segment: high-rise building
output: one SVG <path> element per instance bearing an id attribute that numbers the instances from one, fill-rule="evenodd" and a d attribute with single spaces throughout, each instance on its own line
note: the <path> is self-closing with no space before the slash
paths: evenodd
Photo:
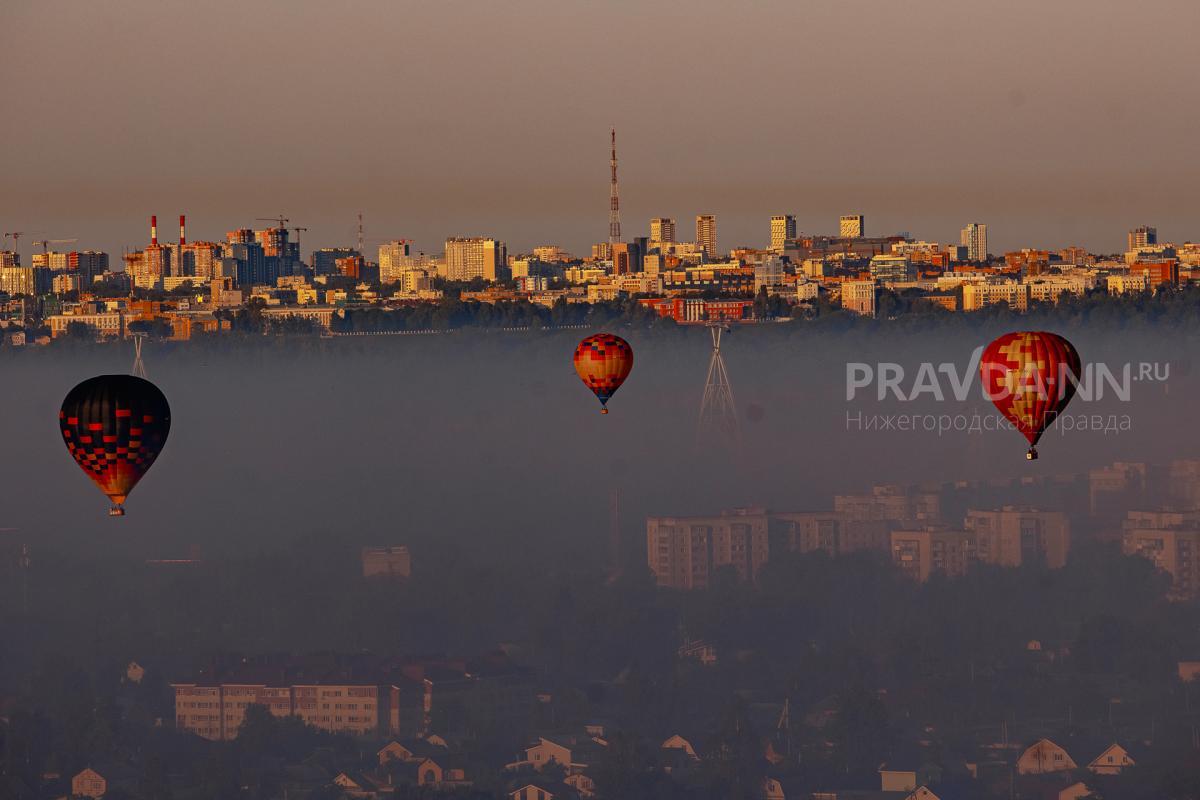
<path id="1" fill-rule="evenodd" d="M 246 228 L 229 231 L 226 234 L 226 241 L 231 244 L 246 244 L 255 242 L 255 231 Z"/>
<path id="2" fill-rule="evenodd" d="M 967 248 L 967 260 L 974 262 L 986 261 L 988 256 L 987 224 L 972 222 L 962 229 L 960 239 L 961 245 Z"/>
<path id="3" fill-rule="evenodd" d="M 0 268 L 5 268 L 16 267 L 20 265 L 19 255 L 15 251 L 0 250 Z"/>
<path id="4" fill-rule="evenodd" d="M 926 581 L 936 571 L 952 577 L 965 575 L 974 558 L 974 534 L 968 531 L 927 528 L 913 531 L 895 530 L 891 532 L 891 546 L 893 563 L 909 577 L 921 582 Z"/>
<path id="5" fill-rule="evenodd" d="M 643 271 L 643 251 L 639 241 L 629 243 L 619 242 L 612 245 L 611 254 L 614 275 L 624 275 Z"/>
<path id="6" fill-rule="evenodd" d="M 1037 564 L 1052 568 L 1061 568 L 1066 564 L 1070 543 L 1070 529 L 1068 519 L 1064 513 L 1005 508 L 1000 510 L 968 510 L 964 525 L 965 529 L 975 534 L 975 555 L 980 562 L 1013 567 L 1032 564 Z"/>
<path id="7" fill-rule="evenodd" d="M 1178 519 L 1169 519 L 1155 522 L 1132 520 L 1128 521 L 1123 536 L 1123 552 L 1128 555 L 1139 555 L 1148 559 L 1159 569 L 1170 575 L 1172 580 L 1171 596 L 1178 599 L 1189 599 L 1200 596 L 1200 528 L 1195 520 L 1179 515 Z"/>
<path id="8" fill-rule="evenodd" d="M 696 244 L 702 247 L 706 258 L 713 259 L 718 256 L 717 241 L 717 223 L 714 215 L 697 215 L 696 220 Z"/>
<path id="9" fill-rule="evenodd" d="M 80 274 L 81 280 L 84 285 L 90 285 L 96 277 L 108 271 L 109 267 L 109 257 L 106 252 L 88 250 L 71 252 L 70 257 L 69 270 Z"/>
<path id="10" fill-rule="evenodd" d="M 650 241 L 652 246 L 658 246 L 660 243 L 676 241 L 676 224 L 674 218 L 653 218 L 650 222 Z"/>
<path id="11" fill-rule="evenodd" d="M 770 225 L 770 249 L 782 252 L 787 241 L 796 238 L 797 232 L 795 216 L 790 215 L 776 215 L 771 218 Z"/>
<path id="12" fill-rule="evenodd" d="M 467 281 L 479 277 L 492 282 L 506 278 L 507 266 L 506 247 L 504 243 L 486 237 L 470 237 L 468 238 L 450 238 L 446 240 L 445 253 L 448 280 Z"/>
<path id="13" fill-rule="evenodd" d="M 1128 251 L 1134 251 L 1140 248 L 1158 244 L 1157 228 L 1143 225 L 1128 232 Z"/>
<path id="14" fill-rule="evenodd" d="M 732 566 L 742 580 L 752 580 L 768 559 L 768 515 L 764 512 L 744 510 L 713 517 L 691 517 L 685 518 L 653 517 L 647 518 L 647 562 L 659 585 L 679 589 L 699 589 L 707 587 L 713 573 L 720 567 Z"/>
<path id="15" fill-rule="evenodd" d="M 410 244 L 408 240 L 396 240 L 378 246 L 378 259 L 381 281 L 386 284 L 399 280 L 400 273 L 411 267 L 410 258 Z"/>
<path id="16" fill-rule="evenodd" d="M 573 260 L 573 256 L 561 247 L 554 245 L 542 245 L 533 248 L 533 255 L 536 260 L 548 263 L 568 262 Z"/>
<path id="17" fill-rule="evenodd" d="M 606 261 L 611 259 L 612 247 L 611 243 L 607 242 L 601 242 L 592 245 L 592 260 Z"/>
<path id="18" fill-rule="evenodd" d="M 338 259 L 362 255 L 354 248 L 320 248 L 312 251 L 311 264 L 315 275 L 328 275 L 337 273 L 336 263 Z"/>
<path id="19" fill-rule="evenodd" d="M 865 236 L 865 216 L 860 214 L 841 215 L 839 222 L 839 236 L 842 238 L 861 238 Z"/>

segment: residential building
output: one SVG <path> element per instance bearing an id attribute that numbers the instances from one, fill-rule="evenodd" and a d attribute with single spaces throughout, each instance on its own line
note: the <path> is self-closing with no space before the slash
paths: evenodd
<path id="1" fill-rule="evenodd" d="M 884 254 L 872 257 L 870 264 L 870 273 L 873 280 L 881 284 L 888 284 L 909 281 L 912 276 L 912 266 L 908 255 L 892 255 Z"/>
<path id="2" fill-rule="evenodd" d="M 1128 232 L 1127 240 L 1128 244 L 1127 251 L 1133 251 L 1158 244 L 1158 237 L 1157 228 L 1150 226 L 1142 225 Z"/>
<path id="3" fill-rule="evenodd" d="M 456 281 L 469 281 L 477 277 L 492 282 L 507 278 L 507 257 L 505 244 L 494 239 L 483 237 L 469 237 L 446 239 L 445 251 L 447 278 Z"/>
<path id="4" fill-rule="evenodd" d="M 719 253 L 717 242 L 717 224 L 715 215 L 698 215 L 696 219 L 696 244 L 703 248 L 705 259 L 716 259 Z"/>
<path id="5" fill-rule="evenodd" d="M 755 296 L 763 289 L 773 292 L 784 284 L 784 268 L 782 259 L 777 256 L 769 256 L 754 267 L 754 289 Z"/>
<path id="6" fill-rule="evenodd" d="M 1172 580 L 1171 597 L 1178 599 L 1190 599 L 1200 596 L 1200 527 L 1194 518 L 1174 524 L 1163 524 L 1152 527 L 1127 527 L 1123 534 L 1123 551 L 1128 555 L 1139 555 L 1148 559 L 1159 569 L 1169 574 Z"/>
<path id="7" fill-rule="evenodd" d="M 642 251 L 640 245 L 636 242 L 618 242 L 611 245 L 611 258 L 613 266 L 613 275 L 626 275 L 642 271 Z"/>
<path id="8" fill-rule="evenodd" d="M 797 234 L 796 221 L 794 215 L 777 215 L 770 218 L 770 249 L 782 253 L 787 241 L 795 239 Z"/>
<path id="9" fill-rule="evenodd" d="M 883 484 L 872 487 L 871 493 L 861 494 L 834 495 L 834 512 L 845 515 L 845 519 L 857 521 L 884 520 L 894 522 L 919 522 L 923 524 L 936 523 L 940 518 L 940 498 L 936 492 L 910 491 L 901 486 L 893 484 Z"/>
<path id="10" fill-rule="evenodd" d="M 1063 512 L 1046 512 L 1005 507 L 999 510 L 968 510 L 964 524 L 965 529 L 975 534 L 975 556 L 980 562 L 1009 567 L 1037 564 L 1056 569 L 1065 566 L 1070 546 L 1069 520 Z"/>
<path id="11" fill-rule="evenodd" d="M 672 243 L 676 242 L 676 224 L 674 218 L 653 218 L 650 222 L 650 234 L 649 238 L 651 247 L 657 247 L 664 243 Z"/>
<path id="12" fill-rule="evenodd" d="M 977 310 L 987 305 L 1006 303 L 1011 309 L 1023 312 L 1027 310 L 1030 296 L 1030 287 L 1013 279 L 996 281 L 963 283 L 963 311 Z"/>
<path id="13" fill-rule="evenodd" d="M 977 262 L 985 262 L 988 257 L 987 224 L 973 222 L 968 224 L 961 230 L 960 242 L 966 249 L 966 257 L 968 261 Z"/>
<path id="14" fill-rule="evenodd" d="M 378 260 L 381 283 L 391 283 L 399 280 L 399 274 L 411 267 L 410 244 L 409 240 L 395 240 L 379 245 L 378 250 Z"/>
<path id="15" fill-rule="evenodd" d="M 1088 764 L 1087 769 L 1095 774 L 1108 775 L 1118 775 L 1126 768 L 1134 766 L 1135 762 L 1126 749 L 1119 744 L 1113 743 Z"/>
<path id="16" fill-rule="evenodd" d="M 890 535 L 893 562 L 910 578 L 923 582 L 936 572 L 951 577 L 964 576 L 974 559 L 974 534 L 968 531 L 931 528 L 920 530 L 893 530 Z"/>
<path id="17" fill-rule="evenodd" d="M 358 251 L 352 248 L 322 248 L 313 251 L 311 255 L 311 264 L 314 275 L 325 275 L 336 274 L 336 260 L 362 255 Z"/>
<path id="18" fill-rule="evenodd" d="M 834 556 L 869 550 L 885 552 L 889 549 L 891 524 L 886 520 L 852 519 L 844 512 L 821 511 L 817 512 L 776 512 L 771 514 L 770 525 L 772 543 L 777 541 L 789 551 L 803 553 L 822 551 Z"/>
<path id="19" fill-rule="evenodd" d="M 741 580 L 753 580 L 768 558 L 769 550 L 768 540 L 769 522 L 765 510 L 740 509 L 713 517 L 651 517 L 647 519 L 647 563 L 657 580 L 658 585 L 678 589 L 697 589 L 707 587 L 715 571 L 724 566 L 733 567 Z"/>
<path id="20" fill-rule="evenodd" d="M 411 574 L 411 557 L 407 546 L 369 546 L 362 548 L 361 555 L 362 571 L 363 577 L 395 577 L 408 578 Z"/>
<path id="21" fill-rule="evenodd" d="M 876 312 L 876 284 L 874 280 L 852 280 L 841 283 L 841 305 L 845 310 L 862 315 L 874 317 Z"/>
<path id="22" fill-rule="evenodd" d="M 1018 759 L 1016 765 L 1016 772 L 1021 775 L 1035 775 L 1070 771 L 1076 769 L 1077 765 L 1067 752 L 1062 747 L 1047 739 L 1040 739 L 1024 751 Z"/>
<path id="23" fill-rule="evenodd" d="M 562 263 L 574 260 L 573 256 L 561 247 L 553 245 L 542 245 L 533 248 L 533 256 L 535 260 L 547 263 Z"/>
<path id="24" fill-rule="evenodd" d="M 848 215 L 842 215 L 839 220 L 839 236 L 842 238 L 860 238 L 865 237 L 865 216 L 861 214 L 850 214 Z"/>

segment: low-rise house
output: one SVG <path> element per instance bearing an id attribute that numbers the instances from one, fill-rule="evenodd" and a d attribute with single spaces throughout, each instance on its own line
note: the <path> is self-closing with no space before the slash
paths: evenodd
<path id="1" fill-rule="evenodd" d="M 1088 798 L 1093 796 L 1093 790 L 1082 782 L 1076 782 L 1060 790 L 1057 795 L 1057 800 L 1081 800 L 1081 798 Z"/>
<path id="2" fill-rule="evenodd" d="M 1018 759 L 1016 765 L 1017 773 L 1021 775 L 1032 775 L 1075 770 L 1077 765 L 1064 748 L 1049 740 L 1044 738 L 1039 740 L 1025 750 Z"/>
<path id="3" fill-rule="evenodd" d="M 1116 775 L 1121 773 L 1125 768 L 1134 766 L 1134 761 L 1127 750 L 1119 744 L 1113 743 L 1088 764 L 1087 769 L 1095 774 L 1104 775 Z"/>
<path id="4" fill-rule="evenodd" d="M 96 800 L 104 796 L 108 789 L 108 782 L 100 773 L 88 767 L 73 776 L 71 783 L 71 795 L 77 797 L 87 797 Z"/>
<path id="5" fill-rule="evenodd" d="M 676 734 L 663 741 L 660 748 L 666 750 L 677 749 L 685 753 L 690 760 L 699 761 L 699 756 L 689 740 L 680 735 Z"/>

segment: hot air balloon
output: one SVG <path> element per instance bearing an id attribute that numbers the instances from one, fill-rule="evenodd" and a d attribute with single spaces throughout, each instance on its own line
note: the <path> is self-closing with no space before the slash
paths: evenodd
<path id="1" fill-rule="evenodd" d="M 1065 338 L 1049 332 L 1016 332 L 1003 335 L 989 344 L 982 355 L 980 370 L 985 394 L 999 410 L 1027 439 L 1030 445 L 1026 456 L 1030 461 L 1037 458 L 1036 444 L 1045 430 L 1066 407 L 1074 395 L 1081 371 L 1081 363 L 1077 351 Z"/>
<path id="2" fill-rule="evenodd" d="M 170 408 L 164 395 L 153 383 L 133 375 L 104 375 L 85 380 L 67 394 L 59 414 L 60 428 L 65 444 L 76 462 L 114 504 L 109 512 L 110 516 L 125 516 L 123 505 L 132 490 L 153 464 L 166 442 L 170 428 Z"/>
<path id="3" fill-rule="evenodd" d="M 628 342 L 615 335 L 603 333 L 587 337 L 580 342 L 575 351 L 573 359 L 575 368 L 583 383 L 596 394 L 602 406 L 601 414 L 608 414 L 606 403 L 623 383 L 633 367 L 633 352 Z"/>

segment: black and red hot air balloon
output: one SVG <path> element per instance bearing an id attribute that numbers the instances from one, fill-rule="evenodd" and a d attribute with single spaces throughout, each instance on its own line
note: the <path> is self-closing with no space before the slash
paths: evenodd
<path id="1" fill-rule="evenodd" d="M 1080 357 L 1071 343 L 1057 334 L 1033 331 L 1008 333 L 989 343 L 982 356 L 980 370 L 985 394 L 997 408 L 1026 438 L 1030 446 L 1026 456 L 1030 461 L 1038 457 L 1036 445 L 1043 433 L 1063 411 L 1074 396 L 1081 373 Z"/>
<path id="2" fill-rule="evenodd" d="M 170 407 L 163 393 L 150 381 L 131 375 L 103 375 L 84 381 L 70 391 L 63 402 L 59 417 L 61 434 L 72 457 L 88 476 L 114 504 L 108 513 L 112 516 L 125 516 L 124 504 L 129 494 L 154 463 L 166 443 L 171 423 Z"/>
<path id="3" fill-rule="evenodd" d="M 609 414 L 606 403 L 620 387 L 631 372 L 633 364 L 633 350 L 623 338 L 612 334 L 600 333 L 585 338 L 578 344 L 573 357 L 573 362 L 578 375 L 587 387 L 595 393 L 602 406 L 601 414 Z"/>

